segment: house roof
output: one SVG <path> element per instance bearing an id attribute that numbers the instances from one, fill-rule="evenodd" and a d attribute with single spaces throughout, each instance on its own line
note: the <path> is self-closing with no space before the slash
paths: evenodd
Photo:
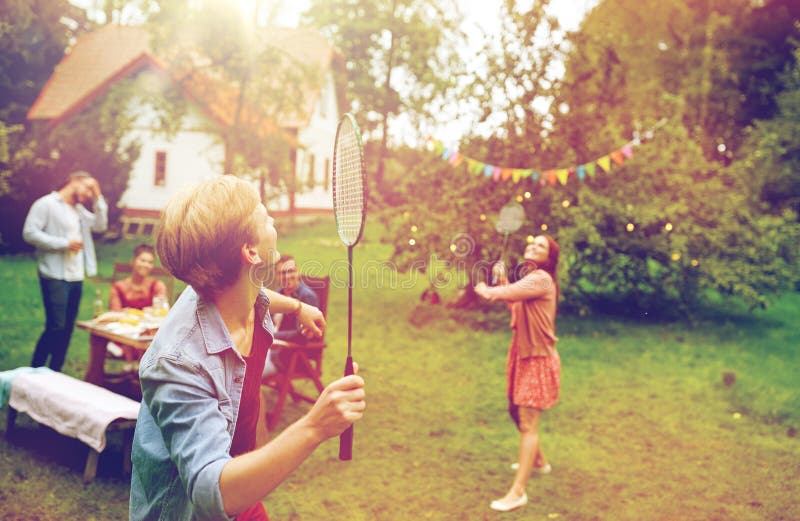
<path id="1" fill-rule="evenodd" d="M 127 27 L 109 24 L 93 32 L 81 36 L 56 67 L 28 113 L 28 119 L 59 120 L 80 109 L 115 81 L 125 76 L 144 62 L 156 61 L 149 53 L 147 30 L 139 27 Z"/>
<path id="2" fill-rule="evenodd" d="M 188 82 L 186 74 L 173 70 L 150 51 L 147 28 L 110 24 L 80 37 L 57 66 L 28 113 L 29 120 L 50 120 L 53 125 L 83 108 L 117 81 L 148 66 L 168 72 L 184 88 L 184 92 L 206 109 L 212 119 L 223 125 L 231 125 L 237 92 L 232 86 L 221 84 L 218 80 L 193 72 Z M 265 31 L 264 42 L 282 49 L 294 59 L 324 70 L 332 66 L 337 58 L 332 48 L 317 30 L 273 27 Z M 317 88 L 305 93 L 302 113 L 281 118 L 280 126 L 284 128 L 296 128 L 307 124 L 321 90 Z M 277 126 L 252 113 L 244 121 L 258 124 L 265 132 L 273 132 Z"/>

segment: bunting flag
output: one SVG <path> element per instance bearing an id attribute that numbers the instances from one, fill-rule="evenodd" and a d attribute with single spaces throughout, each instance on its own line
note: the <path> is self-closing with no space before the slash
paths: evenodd
<path id="1" fill-rule="evenodd" d="M 602 157 L 595 162 L 607 173 L 609 173 L 611 168 L 610 163 L 611 160 L 609 155 L 605 155 L 607 156 Z"/>
<path id="2" fill-rule="evenodd" d="M 495 182 L 508 182 L 518 183 L 522 180 L 530 178 L 533 183 L 538 183 L 543 186 L 548 184 L 552 186 L 557 184 L 566 185 L 571 178 L 581 181 L 595 177 L 598 166 L 602 172 L 611 173 L 612 169 L 612 163 L 618 167 L 623 166 L 624 162 L 632 158 L 634 147 L 642 144 L 637 131 L 634 139 L 620 148 L 602 156 L 593 161 L 567 168 L 538 169 L 532 168 L 514 168 L 488 164 L 473 158 L 466 157 L 458 152 L 447 147 L 440 141 L 432 137 L 428 137 L 428 149 L 438 156 L 443 160 L 447 161 L 455 168 L 465 163 L 467 172 L 472 175 L 482 175 L 490 178 Z M 647 136 L 652 136 L 652 131 L 666 123 L 666 119 L 662 119 L 655 127 L 647 132 Z"/>

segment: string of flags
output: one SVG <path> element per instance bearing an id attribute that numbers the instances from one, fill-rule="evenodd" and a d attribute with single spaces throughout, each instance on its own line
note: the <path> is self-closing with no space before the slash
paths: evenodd
<path id="1" fill-rule="evenodd" d="M 592 161 L 567 168 L 539 169 L 535 168 L 516 168 L 489 164 L 462 154 L 457 150 L 447 147 L 440 141 L 432 137 L 427 139 L 427 148 L 456 168 L 462 165 L 466 165 L 466 171 L 474 176 L 482 175 L 496 182 L 508 182 L 518 183 L 524 179 L 529 179 L 543 186 L 547 184 L 554 185 L 559 183 L 565 186 L 570 178 L 576 178 L 582 182 L 587 176 L 591 178 L 598 174 L 598 169 L 606 174 L 611 172 L 612 164 L 620 166 L 633 157 L 634 147 L 639 146 L 642 142 L 641 134 L 636 131 L 633 139 L 619 148 Z M 663 119 L 652 128 L 644 132 L 644 139 L 651 139 L 655 130 L 667 122 Z"/>

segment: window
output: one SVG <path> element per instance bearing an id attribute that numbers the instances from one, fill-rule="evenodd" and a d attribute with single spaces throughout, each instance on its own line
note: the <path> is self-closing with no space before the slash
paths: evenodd
<path id="1" fill-rule="evenodd" d="M 330 173 L 331 167 L 330 158 L 325 158 L 324 182 L 323 187 L 326 192 L 330 190 Z"/>
<path id="2" fill-rule="evenodd" d="M 154 185 L 159 186 L 165 186 L 166 182 L 166 163 L 167 153 L 164 151 L 157 151 L 155 155 L 155 168 Z"/>
<path id="3" fill-rule="evenodd" d="M 313 188 L 316 182 L 315 175 L 315 157 L 313 154 L 309 154 L 308 159 L 308 180 L 307 178 L 309 188 Z"/>

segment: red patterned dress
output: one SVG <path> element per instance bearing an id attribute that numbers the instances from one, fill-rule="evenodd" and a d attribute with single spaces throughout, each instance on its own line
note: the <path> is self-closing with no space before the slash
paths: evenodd
<path id="1" fill-rule="evenodd" d="M 555 323 L 557 292 L 551 276 L 545 270 L 537 269 L 513 284 L 488 288 L 489 300 L 504 300 L 510 308 L 513 333 L 509 349 L 506 367 L 508 397 L 513 404 L 519 407 L 542 409 L 549 409 L 558 401 L 560 385 L 561 369 L 560 359 L 556 348 Z"/>

